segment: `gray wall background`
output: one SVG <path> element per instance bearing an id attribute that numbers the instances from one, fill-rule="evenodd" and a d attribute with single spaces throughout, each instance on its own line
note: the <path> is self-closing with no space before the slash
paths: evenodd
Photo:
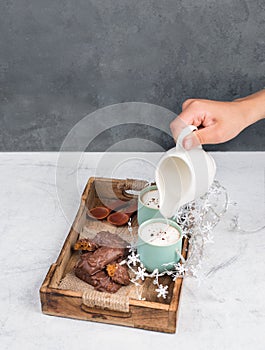
<path id="1" fill-rule="evenodd" d="M 68 0 L 1 0 L 0 8 L 0 151 L 57 151 L 71 128 L 88 113 L 110 104 L 128 101 L 139 101 L 157 104 L 179 113 L 183 101 L 190 97 L 229 100 L 249 94 L 265 87 L 265 0 L 259 0 L 134 0 L 82 0 L 78 1 Z M 239 137 L 225 144 L 206 147 L 211 150 L 265 150 L 265 122 L 261 121 L 243 132 Z M 125 128 L 115 128 L 102 135 L 102 141 L 108 138 L 114 143 L 121 138 Z M 98 136 L 98 144 L 93 146 L 93 150 L 103 150 Z M 167 119 L 161 118 L 161 123 L 170 123 Z M 173 142 L 168 140 L 168 148 Z"/>

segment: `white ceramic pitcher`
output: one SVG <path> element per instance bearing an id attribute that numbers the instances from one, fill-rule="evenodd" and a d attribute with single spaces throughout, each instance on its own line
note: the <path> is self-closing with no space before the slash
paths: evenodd
<path id="1" fill-rule="evenodd" d="M 197 129 L 194 125 L 189 125 L 183 129 L 178 138 L 175 148 L 168 150 L 160 160 L 156 169 L 156 182 L 160 198 L 160 211 L 163 216 L 169 218 L 173 216 L 181 206 L 201 196 L 207 192 L 214 179 L 216 171 L 216 165 L 214 159 L 199 146 L 188 151 L 182 147 L 183 138 L 193 131 Z"/>

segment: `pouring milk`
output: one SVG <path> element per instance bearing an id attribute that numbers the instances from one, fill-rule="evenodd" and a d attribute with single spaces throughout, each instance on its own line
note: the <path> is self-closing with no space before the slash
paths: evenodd
<path id="1" fill-rule="evenodd" d="M 182 144 L 183 138 L 191 132 L 197 129 L 195 126 L 190 125 L 183 129 L 177 140 L 176 147 L 166 152 L 159 162 L 155 173 L 157 187 L 159 192 L 160 204 L 159 210 L 164 217 L 169 218 L 173 216 L 181 206 L 201 196 L 207 192 L 214 179 L 216 171 L 216 166 L 213 158 L 199 146 L 188 151 L 183 148 Z"/>

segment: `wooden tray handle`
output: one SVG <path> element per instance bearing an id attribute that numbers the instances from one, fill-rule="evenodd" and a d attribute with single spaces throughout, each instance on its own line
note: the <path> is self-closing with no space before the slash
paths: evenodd
<path id="1" fill-rule="evenodd" d="M 118 184 L 117 187 L 119 189 L 123 191 L 123 192 L 127 190 L 141 191 L 148 183 L 148 182 L 144 180 L 126 179 L 125 182 L 121 183 Z"/>
<path id="2" fill-rule="evenodd" d="M 105 314 L 114 316 L 125 317 L 130 317 L 129 302 L 129 296 L 124 296 L 91 290 L 92 291 L 85 291 L 82 296 L 82 303 L 81 307 L 83 311 L 95 313 Z"/>

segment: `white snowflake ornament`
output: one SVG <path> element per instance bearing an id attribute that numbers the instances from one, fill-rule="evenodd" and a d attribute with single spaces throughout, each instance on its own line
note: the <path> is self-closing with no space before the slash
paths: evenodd
<path id="1" fill-rule="evenodd" d="M 136 266 L 138 262 L 139 264 L 139 261 L 140 263 L 139 254 L 135 254 L 135 253 L 133 250 L 132 252 L 128 257 L 128 264 L 133 264 L 131 265 Z"/>
<path id="2" fill-rule="evenodd" d="M 163 297 L 165 300 L 168 293 L 167 288 L 168 290 L 168 285 L 164 286 L 161 284 L 160 283 L 158 287 L 155 291 L 159 294 L 157 294 L 158 299 L 159 297 Z"/>
<path id="3" fill-rule="evenodd" d="M 139 280 L 138 279 L 144 280 L 147 275 L 148 277 L 148 274 L 146 272 L 146 268 L 138 267 L 137 272 L 136 270 L 135 280 Z"/>

